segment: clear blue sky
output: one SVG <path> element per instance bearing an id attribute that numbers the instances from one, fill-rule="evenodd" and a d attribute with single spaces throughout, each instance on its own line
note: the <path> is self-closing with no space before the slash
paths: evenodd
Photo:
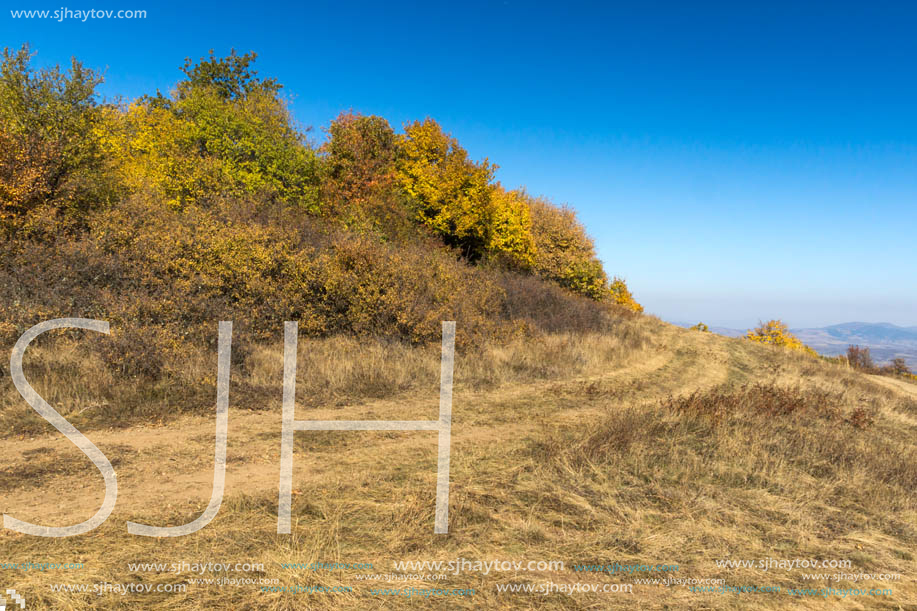
<path id="1" fill-rule="evenodd" d="M 146 9 L 146 20 L 13 20 L 8 11 L 0 15 L 0 41 L 8 47 L 31 41 L 40 65 L 67 61 L 71 54 L 106 73 L 105 94 L 131 97 L 175 84 L 183 58 L 236 49 L 259 52 L 260 72 L 284 82 L 298 120 L 318 130 L 345 108 L 384 116 L 396 127 L 409 119 L 433 116 L 474 155 L 500 164 L 499 180 L 574 206 L 593 236 L 608 273 L 622 275 L 648 311 L 670 320 L 744 327 L 775 316 L 798 328 L 860 319 L 917 326 L 917 8 L 907 3 L 739 3 L 470 2 L 454 3 L 335 2 L 259 3 L 217 2 L 160 4 L 142 0 L 75 2 L 72 9 Z M 10 9 L 60 9 L 58 5 L 12 0 Z"/>

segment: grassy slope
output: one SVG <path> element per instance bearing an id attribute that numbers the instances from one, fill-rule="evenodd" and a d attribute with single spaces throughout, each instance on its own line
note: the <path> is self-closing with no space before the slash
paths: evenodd
<path id="1" fill-rule="evenodd" d="M 163 424 L 125 429 L 96 428 L 88 435 L 116 464 L 120 486 L 117 510 L 103 527 L 85 536 L 52 541 L 0 531 L 3 562 L 85 562 L 83 571 L 2 571 L 3 585 L 24 593 L 32 608 L 115 609 L 129 602 L 162 609 L 251 609 L 420 607 L 685 609 L 868 608 L 917 608 L 917 587 L 913 583 L 917 470 L 917 385 L 868 376 L 740 340 L 675 328 L 647 316 L 623 322 L 607 336 L 557 336 L 456 358 L 449 536 L 433 535 L 435 435 L 422 432 L 296 432 L 293 535 L 276 535 L 281 359 L 279 344 L 257 351 L 244 374 L 274 389 L 265 395 L 231 396 L 226 499 L 215 521 L 194 535 L 157 541 L 126 535 L 125 520 L 163 525 L 185 523 L 198 515 L 211 495 L 213 418 L 189 415 Z M 854 586 L 801 581 L 800 572 L 717 569 L 714 559 L 804 558 L 851 559 L 851 572 L 901 572 L 903 581 L 868 585 L 894 588 L 893 597 L 793 598 L 785 594 L 697 594 L 682 586 L 634 585 L 632 594 L 497 594 L 496 583 L 632 582 L 627 578 L 565 572 L 464 574 L 435 585 L 477 589 L 475 597 L 427 600 L 369 596 L 369 587 L 393 584 L 355 580 L 353 571 L 321 572 L 281 570 L 279 562 L 373 562 L 376 572 L 391 572 L 391 561 L 459 559 L 563 560 L 570 568 L 574 563 L 679 564 L 678 577 L 724 577 L 729 585 Z M 364 345 L 335 339 L 301 343 L 301 372 L 298 419 L 426 419 L 436 417 L 438 351 Z M 102 498 L 101 480 L 90 463 L 59 435 L 52 432 L 3 440 L 0 509 L 16 517 L 51 524 L 75 523 L 92 515 Z M 254 586 L 189 586 L 187 594 L 53 594 L 49 583 L 177 582 L 187 576 L 129 573 L 127 562 L 202 561 L 264 562 L 266 577 L 279 577 L 283 585 L 348 585 L 352 594 L 263 594 Z M 676 411 L 667 398 L 725 385 L 728 390 L 753 381 L 822 391 L 840 416 L 830 419 L 817 404 L 784 416 L 737 412 L 720 421 Z M 67 359 L 67 349 L 48 345 L 29 356 L 37 389 L 68 386 L 76 403 L 91 408 L 90 398 L 77 396 L 93 364 L 64 381 L 36 363 Z M 28 410 L 4 376 L 3 417 Z M 876 418 L 862 430 L 845 421 L 858 406 Z M 58 391 L 51 403 L 67 406 L 67 392 Z M 197 364 L 202 374 L 216 367 L 213 362 Z M 307 361 L 317 351 L 327 359 Z"/>

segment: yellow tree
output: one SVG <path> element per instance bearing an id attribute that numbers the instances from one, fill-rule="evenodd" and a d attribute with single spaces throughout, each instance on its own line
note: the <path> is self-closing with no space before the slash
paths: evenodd
<path id="1" fill-rule="evenodd" d="M 490 241 L 492 210 L 490 204 L 490 184 L 495 168 L 486 160 L 477 164 L 469 159 L 466 151 L 433 120 L 429 118 L 422 122 L 415 122 L 405 127 L 405 134 L 401 137 L 397 173 L 398 182 L 415 203 L 417 220 L 441 235 L 447 243 L 461 248 L 464 255 L 473 260 L 481 259 Z"/>
<path id="2" fill-rule="evenodd" d="M 492 182 L 496 166 L 487 161 L 475 162 L 468 158 L 468 153 L 433 120 L 429 119 L 405 125 L 405 134 L 400 137 L 396 176 L 398 183 L 414 203 L 416 220 L 439 234 L 447 244 L 460 248 L 467 258 L 474 261 L 486 256 L 508 259 L 514 265 L 527 268 L 534 261 L 528 209 L 517 192 L 509 191 Z"/>
<path id="3" fill-rule="evenodd" d="M 774 319 L 760 325 L 754 329 L 748 331 L 745 338 L 749 340 L 761 343 L 784 347 L 793 350 L 801 351 L 814 356 L 817 354 L 814 350 L 806 345 L 790 332 L 787 327 L 782 321 Z"/>
<path id="4" fill-rule="evenodd" d="M 625 281 L 621 278 L 615 277 L 611 283 L 609 288 L 612 298 L 612 302 L 627 308 L 635 312 L 643 312 L 643 306 L 636 301 L 626 285 Z"/>

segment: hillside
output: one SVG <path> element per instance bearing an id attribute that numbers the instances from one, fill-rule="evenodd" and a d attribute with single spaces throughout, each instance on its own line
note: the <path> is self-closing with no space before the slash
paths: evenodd
<path id="1" fill-rule="evenodd" d="M 435 119 L 422 118 L 394 129 L 384 118 L 345 111 L 326 126 L 320 143 L 295 121 L 280 83 L 256 74 L 254 53 L 187 60 L 173 89 L 118 103 L 98 98 L 99 75 L 75 61 L 69 69 L 33 69 L 28 48 L 4 51 L 0 79 L 0 347 L 12 357 L 0 370 L 3 583 L 39 609 L 357 609 L 433 605 L 437 608 L 779 609 L 904 608 L 917 602 L 911 575 L 917 504 L 917 386 L 902 377 L 876 377 L 797 351 L 671 326 L 645 314 L 623 279 L 606 271 L 574 210 L 499 183 L 493 162 L 474 159 Z M 86 457 L 22 399 L 32 394 L 17 373 L 15 344 L 34 324 L 65 317 L 106 321 L 110 333 L 60 329 L 40 335 L 24 354 L 23 372 L 28 384 L 109 459 L 117 476 L 118 501 L 104 525 L 77 536 L 51 538 L 20 533 L 11 518 L 51 527 L 89 520 L 103 504 L 105 480 Z M 293 433 L 292 533 L 278 534 L 282 420 L 291 405 L 298 420 L 347 421 Z M 443 435 L 451 421 L 448 533 L 434 534 Z M 444 320 L 456 323 L 452 416 L 436 416 L 449 351 L 440 345 Z M 845 577 L 805 579 L 806 571 L 723 564 L 816 559 Z M 192 535 L 151 537 L 128 533 L 128 522 L 165 526 L 186 525 L 202 516 L 214 518 Z M 286 375 L 285 325 L 298 324 L 297 374 Z M 867 584 L 887 593 L 823 595 L 813 589 Z M 221 506 L 207 505 L 224 463 L 227 481 Z M 391 430 L 352 430 L 360 420 L 396 421 Z M 218 352 L 223 321 L 232 321 L 231 350 Z M 218 458 L 223 418 L 228 417 L 227 454 Z M 457 570 L 425 564 L 458 561 Z"/>
<path id="2" fill-rule="evenodd" d="M 487 160 L 476 161 L 432 118 L 407 123 L 400 134 L 383 118 L 344 112 L 325 127 L 325 141 L 318 146 L 293 118 L 280 82 L 256 74 L 254 53 L 187 60 L 173 89 L 118 104 L 98 98 L 99 75 L 75 60 L 70 68 L 34 68 L 30 49 L 4 50 L 0 73 L 0 342 L 10 347 L 27 329 L 45 320 L 64 317 L 100 319 L 111 324 L 111 338 L 87 337 L 74 360 L 99 358 L 99 377 L 108 381 L 95 400 L 105 408 L 81 409 L 75 425 L 147 423 L 202 411 L 201 376 L 186 364 L 203 360 L 216 345 L 215 326 L 221 320 L 234 321 L 233 362 L 248 365 L 287 320 L 296 320 L 304 337 L 357 339 L 418 346 L 438 343 L 441 320 L 456 321 L 458 347 L 475 351 L 558 332 L 599 332 L 642 310 L 622 279 L 607 275 L 587 232 L 571 209 L 502 185 L 495 178 L 496 166 Z M 17 433 L 29 433 L 41 419 L 0 405 L 0 421 Z M 252 397 L 265 394 L 257 379 L 241 390 Z"/>
<path id="3" fill-rule="evenodd" d="M 492 162 L 475 160 L 432 118 L 405 123 L 400 134 L 382 117 L 344 112 L 324 128 L 326 139 L 318 146 L 293 118 L 280 82 L 256 74 L 254 53 L 187 60 L 172 91 L 117 103 L 102 101 L 96 93 L 102 77 L 74 60 L 70 69 L 34 69 L 30 49 L 5 50 L 0 67 L 0 231 L 2 235 L 0 337 L 10 341 L 48 315 L 102 315 L 122 327 L 121 349 L 108 360 L 123 373 L 158 375 L 180 344 L 211 342 L 209 323 L 221 319 L 244 320 L 244 342 L 263 340 L 279 321 L 296 319 L 309 336 L 352 335 L 418 343 L 436 341 L 440 319 L 460 321 L 459 343 L 471 344 L 564 328 L 600 328 L 611 310 L 643 311 L 620 278 L 608 276 L 574 210 L 501 185 Z M 123 345 L 144 335 L 144 355 L 132 355 Z"/>
<path id="4" fill-rule="evenodd" d="M 2 531 L 5 556 L 82 563 L 83 569 L 5 572 L 6 582 L 40 608 L 115 609 L 127 600 L 142 601 L 147 608 L 252 609 L 414 607 L 422 603 L 457 608 L 611 608 L 823 609 L 908 608 L 917 601 L 913 582 L 917 476 L 917 386 L 889 378 L 868 376 L 784 350 L 673 327 L 649 317 L 622 320 L 605 334 L 557 334 L 474 353 L 456 351 L 449 535 L 433 535 L 436 438 L 424 432 L 296 432 L 292 535 L 276 534 L 282 360 L 279 339 L 258 349 L 247 364 L 233 367 L 230 397 L 226 496 L 215 521 L 191 536 L 156 540 L 126 534 L 124 521 L 166 525 L 186 523 L 199 515 L 210 496 L 213 468 L 213 397 L 201 397 L 200 414 L 128 428 L 93 428 L 88 434 L 115 465 L 120 486 L 116 511 L 96 533 L 53 541 Z M 333 339 L 300 341 L 296 418 L 415 420 L 436 417 L 439 350 Z M 101 501 L 102 483 L 97 471 L 72 445 L 44 423 L 28 436 L 5 437 L 3 512 L 47 524 L 75 523 L 92 515 Z M 71 339 L 60 337 L 27 353 L 25 372 L 37 390 L 69 415 L 106 406 L 90 403 L 99 393 L 98 360 L 77 360 Z M 844 574 L 903 574 L 901 581 L 867 583 L 894 591 L 879 597 L 790 595 L 789 588 L 856 587 L 853 581 L 804 580 L 805 569 L 718 568 L 716 561 L 770 559 L 850 560 Z M 127 564 L 183 562 L 263 563 L 263 569 L 230 577 L 278 579 L 276 587 L 315 586 L 353 588 L 342 592 L 261 592 L 258 585 L 215 586 L 193 582 L 204 575 L 131 569 Z M 565 569 L 481 573 L 471 569 L 434 581 L 412 578 L 397 583 L 367 579 L 365 575 L 436 573 L 393 569 L 393 562 L 460 560 L 564 561 Z M 53 592 L 49 586 L 61 583 L 187 584 L 184 593 L 102 594 Z M 744 592 L 700 593 L 677 581 L 668 586 L 634 583 L 637 578 L 722 579 L 731 587 L 782 587 L 781 593 Z M 498 586 L 577 584 L 632 584 L 632 593 L 509 593 Z M 373 594 L 378 587 L 474 588 L 474 595 L 429 599 Z M 679 565 L 672 574 L 612 575 L 578 571 L 574 565 Z M 372 563 L 372 569 L 282 568 L 281 563 Z M 4 376 L 5 410 L 27 411 Z M 202 379 L 214 374 L 215 353 L 192 367 Z M 260 385 L 271 388 L 261 397 L 238 391 Z"/>

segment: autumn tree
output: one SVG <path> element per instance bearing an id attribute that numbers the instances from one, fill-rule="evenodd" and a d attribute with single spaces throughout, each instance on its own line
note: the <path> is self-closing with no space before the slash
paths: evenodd
<path id="1" fill-rule="evenodd" d="M 34 209 L 47 197 L 49 189 L 49 168 L 53 154 L 52 149 L 43 140 L 17 137 L 0 125 L 0 223 L 9 228 L 15 226 L 28 210 Z"/>
<path id="2" fill-rule="evenodd" d="M 532 232 L 536 251 L 534 269 L 536 274 L 559 284 L 574 291 L 596 299 L 601 299 L 607 289 L 607 278 L 601 264 L 596 257 L 593 242 L 577 219 L 574 211 L 568 207 L 556 207 L 543 198 L 526 198 L 532 221 Z"/>
<path id="3" fill-rule="evenodd" d="M 397 149 L 397 139 L 393 129 L 384 118 L 376 116 L 364 116 L 350 112 L 340 114 L 327 129 L 329 137 L 321 150 L 325 157 L 323 180 L 326 184 L 326 196 L 339 206 L 362 203 L 391 191 L 395 183 L 395 160 Z"/>
<path id="4" fill-rule="evenodd" d="M 405 134 L 400 137 L 396 176 L 398 183 L 413 203 L 415 219 L 440 235 L 447 244 L 458 247 L 466 258 L 475 262 L 488 255 L 500 256 L 527 266 L 532 258 L 532 243 L 529 235 L 529 220 L 527 212 L 519 203 L 518 197 L 492 183 L 496 167 L 487 161 L 473 162 L 467 152 L 433 120 L 429 119 L 405 125 Z"/>
<path id="5" fill-rule="evenodd" d="M 35 70 L 31 64 L 32 55 L 27 45 L 16 51 L 4 49 L 0 66 L 0 221 L 7 227 L 22 225 L 26 216 L 41 209 L 49 215 L 65 217 L 68 223 L 79 223 L 86 210 L 109 203 L 118 195 L 100 141 L 101 108 L 97 105 L 95 89 L 102 81 L 101 77 L 74 59 L 66 72 L 57 67 Z"/>
<path id="6" fill-rule="evenodd" d="M 327 129 L 328 139 L 321 148 L 322 170 L 321 193 L 323 214 L 340 219 L 346 226 L 367 228 L 390 237 L 410 238 L 416 236 L 416 228 L 410 215 L 407 199 L 395 182 L 395 162 L 398 150 L 398 138 L 385 118 L 348 112 L 338 116 Z"/>
<path id="7" fill-rule="evenodd" d="M 121 118 L 122 123 L 112 128 L 111 151 L 120 162 L 124 178 L 133 188 L 148 185 L 177 207 L 202 200 L 206 195 L 262 196 L 302 207 L 314 212 L 318 212 L 318 170 L 315 152 L 307 145 L 304 133 L 296 127 L 285 101 L 280 95 L 281 86 L 273 79 L 261 80 L 251 65 L 257 57 L 254 53 L 239 55 L 234 51 L 226 58 L 216 58 L 212 53 L 195 64 L 189 58 L 182 69 L 186 78 L 177 84 L 171 96 L 144 97 L 134 103 Z"/>
<path id="8" fill-rule="evenodd" d="M 494 258 L 501 260 L 509 267 L 529 271 L 534 264 L 536 251 L 532 234 L 530 211 L 525 201 L 523 192 L 516 190 L 507 190 L 498 183 L 492 186 L 490 195 L 492 211 L 490 238 L 488 242 L 488 250 Z"/>
<path id="9" fill-rule="evenodd" d="M 230 55 L 224 58 L 217 58 L 211 48 L 208 58 L 202 58 L 196 63 L 190 58 L 186 58 L 181 70 L 187 77 L 176 86 L 178 100 L 193 97 L 197 91 L 207 90 L 220 99 L 227 101 L 242 100 L 252 96 L 263 95 L 276 98 L 283 86 L 274 78 L 264 79 L 257 76 L 257 71 L 251 67 L 258 55 L 253 52 L 239 55 L 235 49 L 231 50 Z"/>

